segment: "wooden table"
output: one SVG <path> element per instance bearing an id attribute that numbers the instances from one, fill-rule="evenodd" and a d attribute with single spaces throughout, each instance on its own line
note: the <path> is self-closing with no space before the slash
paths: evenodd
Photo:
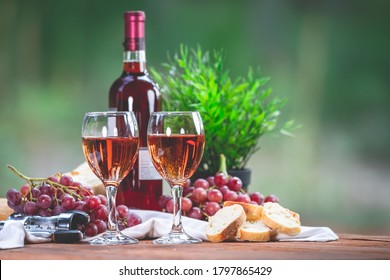
<path id="1" fill-rule="evenodd" d="M 270 260 L 301 259 L 327 260 L 344 259 L 348 260 L 359 259 L 369 260 L 370 259 L 390 259 L 390 236 L 375 236 L 344 234 L 339 234 L 340 240 L 331 242 L 269 242 L 265 243 L 233 242 L 215 243 L 205 242 L 195 245 L 154 245 L 151 240 L 144 240 L 135 245 L 115 246 L 93 246 L 84 243 L 72 244 L 45 243 L 43 244 L 29 244 L 22 248 L 6 250 L 0 250 L 0 260 L 20 260 L 31 259 L 44 260 L 59 259 L 63 260 L 68 259 L 94 260 L 105 259 L 119 259 L 124 260 L 131 259 L 135 260 L 168 259 L 197 259 L 201 260 L 212 259 L 263 259 Z"/>

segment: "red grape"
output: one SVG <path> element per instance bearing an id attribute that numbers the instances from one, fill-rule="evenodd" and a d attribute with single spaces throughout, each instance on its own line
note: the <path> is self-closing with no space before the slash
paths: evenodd
<path id="1" fill-rule="evenodd" d="M 117 224 L 118 225 L 118 229 L 121 231 L 125 229 L 126 227 L 126 226 L 122 220 L 119 220 Z"/>
<path id="2" fill-rule="evenodd" d="M 125 218 L 129 210 L 127 206 L 125 205 L 118 205 L 116 208 L 116 209 L 118 213 L 118 217 L 121 218 Z"/>
<path id="3" fill-rule="evenodd" d="M 236 177 L 230 177 L 228 181 L 227 186 L 228 186 L 230 190 L 235 191 L 237 192 L 241 190 L 242 186 L 242 182 L 240 178 Z"/>
<path id="4" fill-rule="evenodd" d="M 85 212 L 89 212 L 87 211 L 89 210 L 85 202 L 83 201 L 76 201 L 75 206 L 75 208 L 73 209 L 83 211 Z"/>
<path id="5" fill-rule="evenodd" d="M 31 201 L 27 201 L 24 207 L 24 213 L 26 213 L 28 215 L 33 215 L 37 214 L 37 212 L 39 208 L 37 204 L 35 202 Z"/>
<path id="6" fill-rule="evenodd" d="M 264 195 L 259 192 L 254 192 L 250 194 L 250 198 L 251 200 L 256 202 L 258 205 L 262 205 L 264 201 Z"/>
<path id="7" fill-rule="evenodd" d="M 193 184 L 195 188 L 199 188 L 208 189 L 210 186 L 208 181 L 204 179 L 198 179 L 193 183 L 195 184 Z"/>
<path id="8" fill-rule="evenodd" d="M 251 199 L 250 199 L 249 195 L 245 194 L 239 194 L 236 200 L 238 202 L 250 203 Z"/>
<path id="9" fill-rule="evenodd" d="M 224 196 L 225 194 L 226 193 L 231 189 L 227 188 L 229 187 L 225 185 L 221 187 L 219 187 L 219 189 Z"/>
<path id="10" fill-rule="evenodd" d="M 167 195 L 162 195 L 159 197 L 158 204 L 161 209 L 164 209 L 166 204 L 169 199 L 171 199 L 171 196 Z"/>
<path id="11" fill-rule="evenodd" d="M 78 191 L 79 194 L 83 196 L 88 196 L 93 195 L 93 192 L 91 188 L 89 187 L 83 186 L 85 187 L 81 187 Z"/>
<path id="12" fill-rule="evenodd" d="M 171 200 L 168 200 L 165 207 L 167 212 L 172 213 L 173 213 L 174 203 L 173 204 L 173 199 L 169 199 Z"/>
<path id="13" fill-rule="evenodd" d="M 62 185 L 67 186 L 72 186 L 73 182 L 73 178 L 67 175 L 63 175 L 60 179 L 59 183 Z"/>
<path id="14" fill-rule="evenodd" d="M 107 230 L 107 226 L 106 222 L 105 222 L 102 220 L 97 220 L 94 222 L 97 227 L 98 231 L 97 234 L 98 232 L 98 234 L 106 231 Z"/>
<path id="15" fill-rule="evenodd" d="M 39 189 L 41 193 L 41 194 L 45 194 L 51 196 L 49 197 L 53 197 L 55 195 L 55 191 L 49 184 L 43 183 L 39 188 Z"/>
<path id="16" fill-rule="evenodd" d="M 57 177 L 51 176 L 46 179 L 50 180 L 51 182 L 58 183 L 59 183 L 59 181 Z"/>
<path id="17" fill-rule="evenodd" d="M 62 207 L 66 210 L 73 210 L 75 207 L 75 202 L 76 204 L 75 198 L 69 195 L 64 195 L 61 200 L 62 201 L 61 203 Z"/>
<path id="18" fill-rule="evenodd" d="M 37 200 L 37 204 L 40 208 L 45 209 L 46 209 L 50 207 L 52 203 L 52 199 L 49 195 L 45 194 L 41 194 L 38 198 Z"/>
<path id="19" fill-rule="evenodd" d="M 23 197 L 26 197 L 30 192 L 31 188 L 29 184 L 27 184 L 23 185 L 20 189 L 20 192 Z"/>
<path id="20" fill-rule="evenodd" d="M 228 191 L 224 194 L 224 201 L 236 201 L 238 197 L 238 194 L 235 192 L 230 190 Z"/>
<path id="21" fill-rule="evenodd" d="M 99 197 L 100 200 L 102 205 L 107 206 L 108 204 L 107 203 L 107 199 L 105 195 L 99 194 L 96 196 Z"/>
<path id="22" fill-rule="evenodd" d="M 18 205 L 22 203 L 22 196 L 21 194 L 18 190 L 14 189 L 9 189 L 6 194 L 6 197 L 9 202 L 13 205 Z"/>
<path id="23" fill-rule="evenodd" d="M 93 236 L 97 235 L 98 233 L 98 228 L 96 224 L 92 222 L 88 223 L 85 227 L 84 232 L 85 230 L 85 235 L 90 237 Z"/>
<path id="24" fill-rule="evenodd" d="M 102 204 L 99 208 L 94 211 L 95 217 L 97 219 L 102 220 L 106 220 L 108 217 L 108 213 L 109 215 L 107 207 L 103 205 Z"/>
<path id="25" fill-rule="evenodd" d="M 188 198 L 184 197 L 183 199 L 182 197 L 182 210 L 186 212 L 189 211 L 192 207 L 192 201 Z"/>
<path id="26" fill-rule="evenodd" d="M 194 202 L 201 203 L 205 202 L 207 199 L 207 191 L 205 189 L 201 188 L 195 188 L 192 193 L 191 198 Z"/>
<path id="27" fill-rule="evenodd" d="M 217 211 L 221 209 L 221 207 L 218 203 L 214 202 L 208 202 L 205 207 L 205 209 L 206 213 L 210 216 L 213 216 Z"/>
<path id="28" fill-rule="evenodd" d="M 207 197 L 210 202 L 216 202 L 218 203 L 222 201 L 223 199 L 223 195 L 221 191 L 217 189 L 213 189 L 209 191 L 208 190 Z"/>
<path id="29" fill-rule="evenodd" d="M 199 220 L 203 219 L 203 214 L 200 208 L 198 207 L 194 207 L 192 208 L 191 208 L 188 214 L 188 215 L 190 218 L 199 219 Z"/>
<path id="30" fill-rule="evenodd" d="M 92 210 L 98 209 L 101 205 L 101 201 L 99 197 L 95 196 L 91 196 L 86 203 L 87 203 L 87 206 Z"/>
<path id="31" fill-rule="evenodd" d="M 227 184 L 228 180 L 224 173 L 220 172 L 218 172 L 214 177 L 214 181 L 216 186 L 221 187 L 222 187 L 222 186 Z"/>
<path id="32" fill-rule="evenodd" d="M 41 194 L 40 190 L 37 188 L 33 188 L 32 187 L 31 192 L 33 198 L 38 198 Z"/>
<path id="33" fill-rule="evenodd" d="M 79 182 L 72 182 L 71 186 L 79 188 L 82 188 L 82 184 Z"/>
<path id="34" fill-rule="evenodd" d="M 210 176 L 205 180 L 207 180 L 210 186 L 210 187 L 215 186 L 214 176 Z"/>
<path id="35" fill-rule="evenodd" d="M 128 212 L 127 216 L 125 218 L 127 226 L 127 227 L 131 227 L 139 224 L 143 222 L 142 221 L 140 217 L 136 214 L 132 212 Z"/>
<path id="36" fill-rule="evenodd" d="M 19 213 L 23 214 L 24 212 L 24 208 L 25 204 L 23 203 L 22 203 L 18 205 L 14 205 L 12 204 L 8 201 L 7 200 L 7 204 L 10 208 L 14 210 L 14 213 Z"/>
<path id="37" fill-rule="evenodd" d="M 279 203 L 279 198 L 276 196 L 272 194 L 268 195 L 265 199 L 264 202 L 274 202 Z"/>
<path id="38" fill-rule="evenodd" d="M 90 218 L 90 222 L 95 222 L 96 220 L 94 212 L 89 211 L 88 214 Z"/>
<path id="39" fill-rule="evenodd" d="M 195 188 L 191 186 L 191 187 L 184 188 L 183 191 L 183 197 L 186 196 L 190 195 L 188 194 L 192 194 L 192 193 Z"/>

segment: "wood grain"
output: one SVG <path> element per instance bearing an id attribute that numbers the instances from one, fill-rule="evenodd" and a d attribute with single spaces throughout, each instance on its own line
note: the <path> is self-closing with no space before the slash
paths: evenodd
<path id="1" fill-rule="evenodd" d="M 7 250 L 0 250 L 0 260 L 31 259 L 47 260 L 56 259 L 74 259 L 87 260 L 110 259 L 119 259 L 123 260 L 132 259 L 154 259 L 199 259 L 203 260 L 210 259 L 265 259 L 269 260 L 276 259 L 313 259 L 317 260 L 350 259 L 390 259 L 390 236 L 373 236 L 350 234 L 339 234 L 340 240 L 331 242 L 271 242 L 263 243 L 233 242 L 217 243 L 203 242 L 202 244 L 190 245 L 154 245 L 151 240 L 144 240 L 135 245 L 113 246 L 92 246 L 86 243 L 70 244 L 47 243 L 43 244 L 29 244 L 22 248 Z"/>

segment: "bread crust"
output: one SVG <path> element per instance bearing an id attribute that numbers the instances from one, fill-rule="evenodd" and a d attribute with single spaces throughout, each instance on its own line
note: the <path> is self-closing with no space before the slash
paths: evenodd
<path id="1" fill-rule="evenodd" d="M 246 219 L 249 221 L 254 222 L 260 220 L 262 215 L 263 210 L 263 206 L 261 205 L 257 205 L 249 203 L 232 201 L 225 201 L 223 205 L 224 207 L 233 205 L 237 204 L 242 206 L 246 214 Z"/>
<path id="2" fill-rule="evenodd" d="M 264 206 L 261 221 L 273 230 L 278 233 L 284 233 L 290 235 L 296 235 L 301 231 L 301 227 L 300 218 L 299 214 L 295 212 L 281 206 L 277 203 L 268 202 L 264 204 Z"/>
<path id="3" fill-rule="evenodd" d="M 221 242 L 227 240 L 233 240 L 236 236 L 239 228 L 245 223 L 246 219 L 246 215 L 244 210 L 242 206 L 238 205 L 231 205 L 233 206 L 228 206 L 220 209 L 215 215 L 209 218 L 209 223 L 206 229 L 206 235 L 211 242 Z M 222 220 L 221 216 L 229 212 L 230 211 L 237 212 L 238 215 L 230 216 L 232 220 L 226 221 L 226 225 L 219 229 L 215 228 L 220 226 L 218 222 Z"/>
<path id="4" fill-rule="evenodd" d="M 255 222 L 251 222 L 247 221 L 240 227 L 237 234 L 237 238 L 241 240 L 247 241 L 258 242 L 266 242 L 270 240 L 271 238 L 271 229 L 264 224 L 263 222 L 259 221 Z"/>
<path id="5" fill-rule="evenodd" d="M 9 207 L 7 203 L 7 199 L 5 198 L 0 198 L 0 220 L 7 220 L 10 215 L 15 211 Z"/>

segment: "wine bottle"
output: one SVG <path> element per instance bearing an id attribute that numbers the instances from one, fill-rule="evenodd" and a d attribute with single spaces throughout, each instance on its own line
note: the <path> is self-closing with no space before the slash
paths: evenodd
<path id="1" fill-rule="evenodd" d="M 117 199 L 117 204 L 124 204 L 131 208 L 154 210 L 160 210 L 158 203 L 158 199 L 162 193 L 162 179 L 155 169 L 150 159 L 147 147 L 147 128 L 150 115 L 152 112 L 161 110 L 161 95 L 157 84 L 149 77 L 146 66 L 145 43 L 145 13 L 141 11 L 124 12 L 124 47 L 123 70 L 121 76 L 115 80 L 110 89 L 109 94 L 109 106 L 110 110 L 126 111 L 133 111 L 136 116 L 139 128 L 140 146 L 138 157 L 133 169 L 123 180 L 118 188 Z"/>

